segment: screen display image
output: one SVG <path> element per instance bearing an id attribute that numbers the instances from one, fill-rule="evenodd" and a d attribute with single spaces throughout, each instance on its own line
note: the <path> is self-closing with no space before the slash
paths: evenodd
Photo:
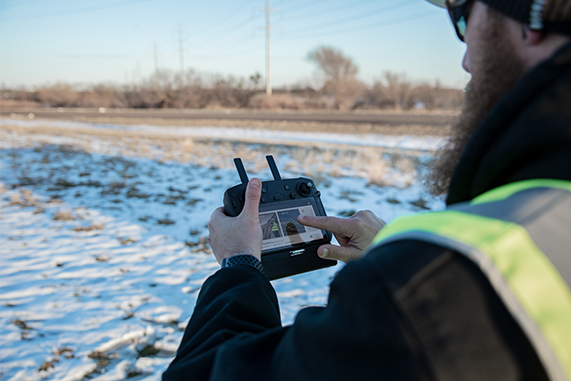
<path id="1" fill-rule="evenodd" d="M 263 240 L 267 240 L 275 238 L 279 238 L 283 236 L 282 230 L 280 229 L 280 225 L 277 214 L 274 211 L 269 213 L 260 213 L 259 218 L 260 216 L 260 223 L 262 227 Z"/>
<path id="2" fill-rule="evenodd" d="M 297 222 L 297 216 L 302 215 L 316 216 L 316 207 L 314 199 L 305 199 L 301 200 L 287 201 L 264 205 L 260 205 L 260 223 L 262 227 L 263 239 L 262 252 L 264 252 L 306 243 L 323 239 L 325 236 L 325 232 L 319 229 L 304 226 Z"/>

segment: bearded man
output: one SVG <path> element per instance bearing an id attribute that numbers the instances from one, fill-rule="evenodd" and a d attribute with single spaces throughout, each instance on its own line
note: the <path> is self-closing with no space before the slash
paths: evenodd
<path id="1" fill-rule="evenodd" d="M 258 216 L 260 180 L 251 180 L 246 193 L 246 204 L 240 217 L 227 218 L 220 208 L 213 213 L 209 224 L 211 245 L 217 259 L 236 258 L 205 282 L 176 357 L 162 379 L 265 380 L 364 380 L 571 380 L 571 2 L 567 0 L 447 0 L 429 0 L 437 5 L 447 7 L 459 38 L 468 45 L 463 65 L 471 75 L 464 108 L 448 146 L 437 157 L 434 170 L 426 182 L 434 194 L 447 194 L 447 210 L 402 218 L 387 225 L 370 212 L 358 212 L 352 219 L 300 217 L 299 223 L 333 232 L 341 246 L 325 245 L 319 249 L 319 256 L 349 262 L 332 283 L 327 306 L 302 309 L 292 325 L 282 328 L 275 291 L 260 270 L 262 236 Z"/>

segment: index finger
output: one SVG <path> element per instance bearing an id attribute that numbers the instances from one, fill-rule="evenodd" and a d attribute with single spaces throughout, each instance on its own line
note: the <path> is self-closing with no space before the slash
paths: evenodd
<path id="1" fill-rule="evenodd" d="M 329 216 L 324 216 L 320 217 L 316 216 L 312 216 L 300 215 L 297 219 L 299 223 L 308 226 L 329 231 L 333 233 L 343 234 L 345 232 L 348 220 L 344 218 L 333 217 Z"/>

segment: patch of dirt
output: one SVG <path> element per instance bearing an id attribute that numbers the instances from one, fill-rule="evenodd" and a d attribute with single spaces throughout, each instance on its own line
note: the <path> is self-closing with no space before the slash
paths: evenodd
<path id="1" fill-rule="evenodd" d="M 139 355 L 139 357 L 148 357 L 153 356 L 159 353 L 160 351 L 154 345 L 148 344 L 150 345 L 147 345 L 143 348 L 142 349 L 137 351 Z"/>
<path id="2" fill-rule="evenodd" d="M 413 201 L 410 202 L 410 204 L 424 210 L 429 210 L 431 209 L 427 206 L 427 202 L 422 197 L 417 200 Z"/>
<path id="3" fill-rule="evenodd" d="M 76 219 L 69 210 L 61 210 L 56 212 L 53 218 L 54 221 L 72 221 Z"/>
<path id="4" fill-rule="evenodd" d="M 85 226 L 77 226 L 72 229 L 73 231 L 78 232 L 87 232 L 95 230 L 102 230 L 105 226 L 105 224 L 103 223 L 93 223 L 93 224 Z"/>
<path id="5" fill-rule="evenodd" d="M 157 224 L 162 225 L 172 225 L 176 223 L 176 221 L 172 220 L 166 215 L 164 218 L 160 219 L 157 220 Z"/>

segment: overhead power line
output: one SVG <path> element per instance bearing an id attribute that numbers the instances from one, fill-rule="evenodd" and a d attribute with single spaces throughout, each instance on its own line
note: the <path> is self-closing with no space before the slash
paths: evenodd
<path id="1" fill-rule="evenodd" d="M 399 3 L 387 6 L 385 6 L 375 10 L 363 12 L 358 14 L 347 17 L 340 18 L 332 21 L 319 24 L 313 25 L 309 27 L 297 29 L 295 33 L 296 34 L 302 33 L 306 31 L 311 31 L 325 28 L 333 26 L 337 27 L 340 24 L 358 20 L 385 13 L 409 6 L 417 2 L 416 0 L 401 1 Z"/>
<path id="2" fill-rule="evenodd" d="M 309 18 L 313 18 L 317 16 L 321 17 L 322 16 L 334 13 L 341 11 L 345 11 L 352 8 L 361 7 L 365 4 L 371 3 L 369 2 L 365 2 L 358 0 L 348 5 L 343 5 L 325 9 L 323 10 L 319 10 L 317 15 L 313 13 L 309 14 L 306 12 L 301 16 L 296 16 L 297 12 L 294 12 L 293 17 L 290 13 L 289 16 L 297 20 L 295 21 Z"/>
<path id="3" fill-rule="evenodd" d="M 253 41 L 256 37 L 253 35 L 249 35 L 251 36 L 244 37 L 230 41 L 221 45 L 222 46 L 218 45 L 216 47 L 217 49 L 213 51 L 205 52 L 209 55 L 216 55 L 219 53 L 224 53 L 230 50 L 234 50 L 236 48 L 246 44 Z"/>
<path id="4" fill-rule="evenodd" d="M 330 0 L 319 0 L 321 1 L 307 2 L 303 5 L 294 6 L 290 7 L 282 8 L 282 11 L 286 12 L 290 9 L 295 9 L 295 11 L 297 11 L 312 7 L 319 4 L 327 2 L 330 2 Z"/>
<path id="5" fill-rule="evenodd" d="M 46 57 L 53 57 L 71 59 L 91 59 L 89 60 L 98 59 L 128 59 L 141 57 L 138 55 L 130 54 L 94 54 L 72 53 L 65 53 L 63 54 L 48 54 L 50 55 L 38 54 L 39 55 L 32 54 L 28 57 L 39 57 L 37 56 Z"/>
<path id="6" fill-rule="evenodd" d="M 11 8 L 17 7 L 23 5 L 27 5 L 35 3 L 42 1 L 46 1 L 44 0 L 29 0 L 24 2 L 20 1 L 14 3 L 3 1 L 0 2 L 0 8 L 4 9 L 6 6 L 10 9 Z"/>
<path id="7" fill-rule="evenodd" d="M 66 11 L 51 12 L 47 12 L 38 14 L 23 15 L 19 17 L 8 18 L 6 21 L 26 19 L 33 19 L 53 17 L 64 16 L 82 13 L 104 10 L 147 2 L 154 1 L 152 0 L 125 0 L 127 1 L 122 1 L 105 5 L 87 7 L 74 9 Z"/>
<path id="8" fill-rule="evenodd" d="M 292 37 L 286 39 L 304 39 L 312 37 L 331 36 L 348 33 L 384 27 L 408 22 L 416 20 L 433 16 L 437 15 L 433 13 L 429 13 L 423 12 L 417 14 L 405 16 L 386 21 L 367 24 L 356 27 L 350 27 L 343 29 L 336 29 L 333 31 L 325 31 L 317 33 L 308 33 L 299 35 L 295 35 Z"/>
<path id="9" fill-rule="evenodd" d="M 222 17 L 216 21 L 208 27 L 197 32 L 196 35 L 202 35 L 211 31 L 222 25 L 227 24 L 228 20 L 236 16 L 239 12 L 241 10 L 249 4 L 253 2 L 255 0 L 246 0 L 245 2 L 241 3 L 238 7 L 234 8 L 231 12 Z"/>
<path id="10" fill-rule="evenodd" d="M 260 45 L 255 46 L 255 47 L 237 52 L 223 55 L 213 56 L 193 56 L 193 59 L 202 60 L 217 60 L 234 58 L 243 56 L 250 53 L 261 51 L 262 51 L 264 46 Z"/>
<path id="11" fill-rule="evenodd" d="M 203 39 L 201 39 L 201 44 L 208 44 L 212 41 L 218 40 L 218 39 L 226 37 L 227 35 L 232 33 L 244 27 L 251 23 L 256 19 L 256 15 L 254 14 L 248 18 L 217 34 L 216 35 L 207 37 Z"/>

